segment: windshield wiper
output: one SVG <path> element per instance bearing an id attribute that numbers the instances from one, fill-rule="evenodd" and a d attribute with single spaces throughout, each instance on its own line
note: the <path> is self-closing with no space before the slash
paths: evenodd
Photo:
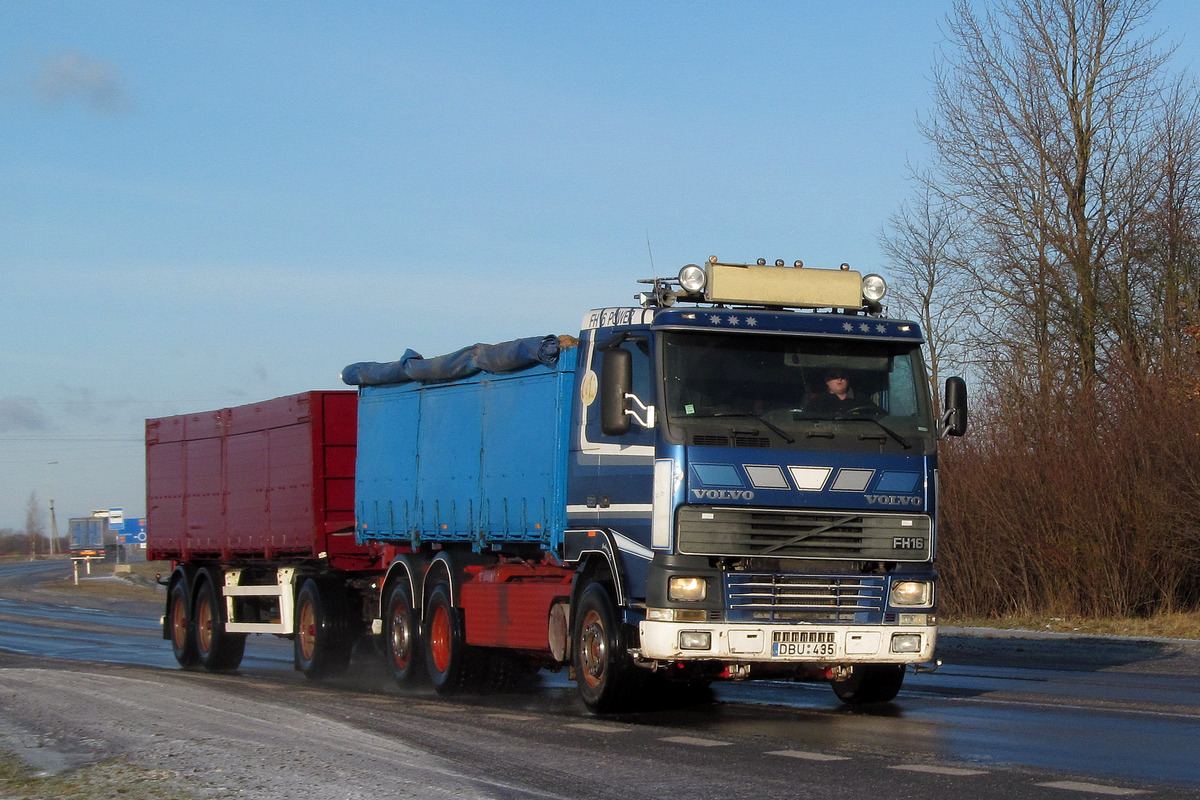
<path id="1" fill-rule="evenodd" d="M 750 413 L 728 412 L 720 412 L 710 414 L 694 415 L 690 418 L 748 418 L 756 420 L 762 423 L 789 444 L 795 443 L 795 438 L 790 435 L 784 430 L 759 414 Z"/>
<path id="2" fill-rule="evenodd" d="M 878 420 L 872 417 L 838 417 L 837 420 L 856 421 L 865 421 L 873 423 L 906 449 L 911 449 L 912 445 L 904 438 L 896 432 Z M 874 439 L 880 437 L 870 437 Z"/>

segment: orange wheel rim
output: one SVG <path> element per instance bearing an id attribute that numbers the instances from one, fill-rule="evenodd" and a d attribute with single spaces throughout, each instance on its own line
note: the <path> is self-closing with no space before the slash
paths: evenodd
<path id="1" fill-rule="evenodd" d="M 214 632 L 213 610 L 206 598 L 202 598 L 198 608 L 197 619 L 198 643 L 201 650 L 206 653 L 210 651 L 212 644 Z"/>
<path id="2" fill-rule="evenodd" d="M 448 610 L 440 606 L 435 611 L 431 622 L 430 637 L 430 650 L 436 669 L 440 672 L 445 672 L 449 667 L 451 652 L 451 637 L 450 622 Z"/>
<path id="3" fill-rule="evenodd" d="M 585 617 L 581 629 L 581 647 L 582 675 L 589 687 L 594 688 L 600 685 L 604 678 L 607 656 L 607 649 L 604 630 L 603 621 L 598 613 L 590 610 Z"/>
<path id="4" fill-rule="evenodd" d="M 174 643 L 178 646 L 183 646 L 186 640 L 187 630 L 187 621 L 185 609 L 182 600 L 175 603 L 172 615 L 172 630 Z"/>
<path id="5" fill-rule="evenodd" d="M 305 660 L 311 660 L 315 649 L 315 638 L 316 634 L 315 621 L 315 615 L 311 604 L 304 604 L 301 609 L 298 634 L 300 638 L 301 651 Z"/>

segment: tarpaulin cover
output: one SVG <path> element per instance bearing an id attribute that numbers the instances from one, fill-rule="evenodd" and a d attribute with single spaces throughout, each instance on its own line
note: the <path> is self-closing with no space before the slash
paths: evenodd
<path id="1" fill-rule="evenodd" d="M 349 385 L 382 385 L 411 382 L 440 382 L 468 377 L 479 372 L 502 373 L 515 371 L 539 364 L 553 366 L 559 358 L 559 337 L 549 335 L 542 337 L 533 337 L 495 344 L 476 344 L 449 354 L 427 359 L 409 348 L 398 362 L 360 362 L 349 365 L 342 372 L 342 381 Z"/>

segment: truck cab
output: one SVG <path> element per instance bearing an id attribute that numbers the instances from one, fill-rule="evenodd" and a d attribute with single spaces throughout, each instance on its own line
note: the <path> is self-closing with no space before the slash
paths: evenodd
<path id="1" fill-rule="evenodd" d="M 830 680 L 841 698 L 854 702 L 890 700 L 899 690 L 907 664 L 931 669 L 936 641 L 937 577 L 935 567 L 938 439 L 965 432 L 966 401 L 961 379 L 950 379 L 944 412 L 932 408 L 918 324 L 881 317 L 882 279 L 850 271 L 720 263 L 713 257 L 703 267 L 688 265 L 674 281 L 655 279 L 640 308 L 598 309 L 585 316 L 580 337 L 568 485 L 566 559 L 586 560 L 587 554 L 603 553 L 600 582 L 613 606 L 615 631 L 606 630 L 598 596 L 585 603 L 586 586 L 576 592 L 574 659 L 585 701 L 600 708 L 628 690 L 623 672 L 650 672 L 691 681 L 764 677 Z M 627 664 L 610 654 L 627 651 Z"/>

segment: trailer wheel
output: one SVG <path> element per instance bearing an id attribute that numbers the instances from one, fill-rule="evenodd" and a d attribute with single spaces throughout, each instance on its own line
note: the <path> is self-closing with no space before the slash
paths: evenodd
<path id="1" fill-rule="evenodd" d="M 465 634 L 460 610 L 453 605 L 448 584 L 439 582 L 432 591 L 427 602 L 423 626 L 423 641 L 426 669 L 433 686 L 438 693 L 445 694 L 459 691 L 466 687 L 470 677 L 471 656 L 465 643 Z"/>
<path id="2" fill-rule="evenodd" d="M 348 668 L 352 651 L 353 640 L 347 635 L 348 623 L 348 605 L 340 587 L 310 578 L 304 583 L 296 599 L 294 649 L 295 667 L 309 679 L 316 680 L 340 674 Z"/>
<path id="3" fill-rule="evenodd" d="M 174 656 L 182 668 L 192 668 L 198 665 L 200 660 L 193 627 L 187 613 L 187 587 L 184 581 L 180 580 L 173 585 L 169 598 L 166 622 Z"/>
<path id="4" fill-rule="evenodd" d="M 600 583 L 591 583 L 584 591 L 579 601 L 572 640 L 573 660 L 578 690 L 586 706 L 595 713 L 612 713 L 630 708 L 638 702 L 638 676 L 633 672 L 636 668 L 629 662 L 625 640 L 609 591 Z"/>
<path id="5" fill-rule="evenodd" d="M 224 671 L 237 669 L 243 657 L 246 638 L 246 634 L 230 634 L 225 631 L 223 616 L 218 596 L 213 580 L 202 580 L 197 590 L 195 605 L 195 642 L 199 662 L 209 671 Z"/>
<path id="6" fill-rule="evenodd" d="M 387 604 L 384 642 L 387 660 L 392 675 L 397 683 L 404 685 L 412 682 L 418 671 L 416 667 L 420 659 L 420 629 L 407 584 L 402 580 L 396 583 L 392 589 Z"/>
<path id="7" fill-rule="evenodd" d="M 855 665 L 849 679 L 842 681 L 835 681 L 831 684 L 835 693 L 842 702 L 853 705 L 890 702 L 896 697 L 903 683 L 905 672 L 905 665 L 881 664 Z"/>

